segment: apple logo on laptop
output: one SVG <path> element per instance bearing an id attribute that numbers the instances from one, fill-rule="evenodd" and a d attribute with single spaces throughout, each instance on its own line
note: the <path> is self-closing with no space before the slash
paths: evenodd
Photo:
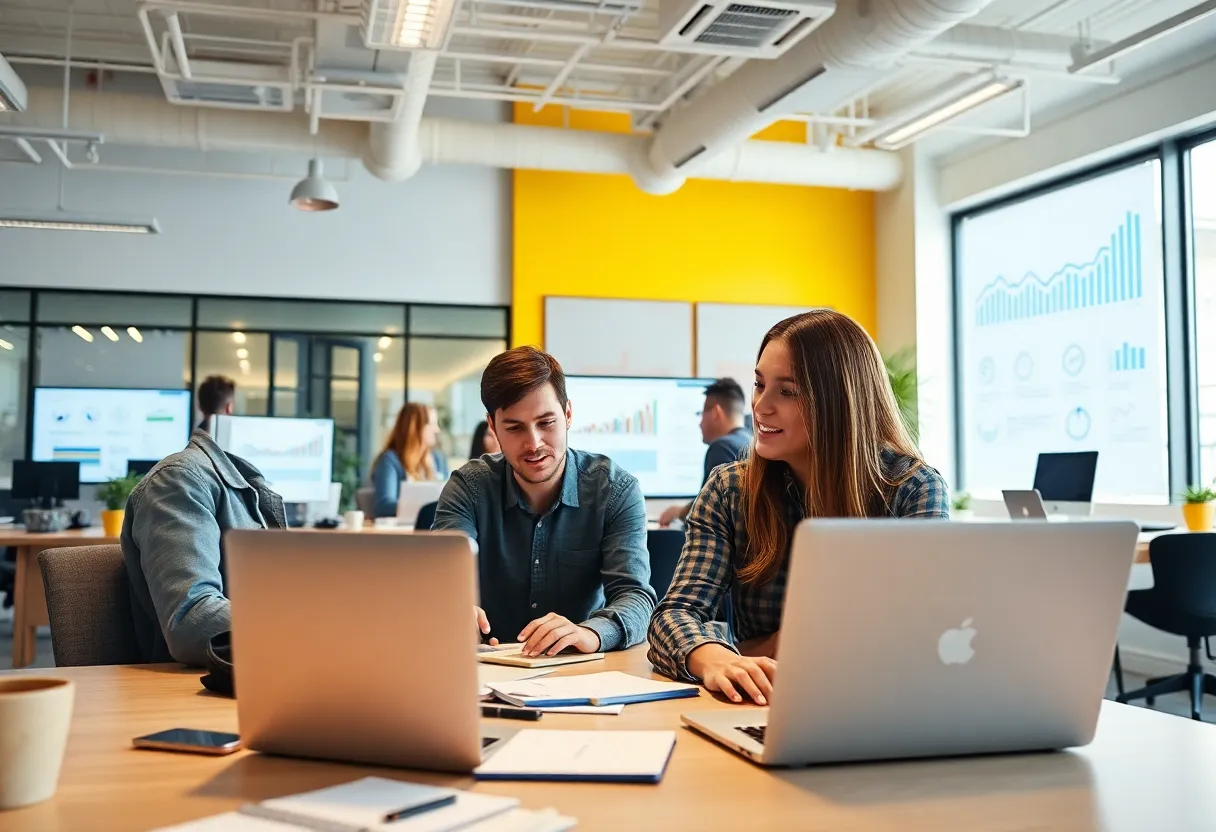
<path id="1" fill-rule="evenodd" d="M 1029 517 L 1030 515 L 1029 509 L 1027 507 L 1023 506 L 1021 509 L 1023 517 Z"/>
<path id="2" fill-rule="evenodd" d="M 948 629 L 940 636 L 938 644 L 938 654 L 941 661 L 946 665 L 965 664 L 971 660 L 975 653 L 971 643 L 977 632 L 975 628 L 971 626 L 973 618 L 968 618 L 962 622 L 961 627 Z"/>

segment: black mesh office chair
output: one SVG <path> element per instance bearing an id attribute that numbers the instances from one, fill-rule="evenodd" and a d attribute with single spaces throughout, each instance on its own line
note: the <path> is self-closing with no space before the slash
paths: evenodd
<path id="1" fill-rule="evenodd" d="M 431 502 L 421 506 L 417 515 L 414 526 L 414 531 L 428 531 L 432 529 L 434 524 L 437 506 L 437 502 Z"/>
<path id="2" fill-rule="evenodd" d="M 1162 535 L 1151 540 L 1149 553 L 1154 582 L 1153 588 L 1129 592 L 1125 607 L 1127 613 L 1150 626 L 1186 638 L 1189 654 L 1186 672 L 1175 676 L 1149 679 L 1145 687 L 1119 695 L 1116 700 L 1123 703 L 1142 698 L 1151 708 L 1157 696 L 1184 691 L 1191 693 L 1191 719 L 1201 720 L 1203 694 L 1216 695 L 1216 677 L 1204 672 L 1200 652 L 1200 644 L 1216 633 L 1216 533 L 1179 533 Z M 1208 644 L 1206 650 L 1209 659 L 1215 659 Z"/>

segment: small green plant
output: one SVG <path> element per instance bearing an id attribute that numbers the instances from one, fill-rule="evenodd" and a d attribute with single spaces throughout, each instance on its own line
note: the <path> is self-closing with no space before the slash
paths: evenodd
<path id="1" fill-rule="evenodd" d="M 355 508 L 355 493 L 360 485 L 360 470 L 362 466 L 362 461 L 359 455 L 350 451 L 340 443 L 335 443 L 334 449 L 333 472 L 333 481 L 341 483 L 342 487 L 340 502 L 340 512 L 344 513 Z"/>
<path id="2" fill-rule="evenodd" d="M 105 503 L 108 510 L 116 511 L 125 509 L 128 498 L 142 477 L 136 474 L 128 474 L 123 477 L 110 480 L 100 486 L 97 491 L 97 498 Z"/>
<path id="3" fill-rule="evenodd" d="M 966 491 L 955 493 L 952 498 L 952 510 L 960 512 L 970 510 L 971 506 L 971 496 Z"/>
<path id="4" fill-rule="evenodd" d="M 1216 501 L 1216 491 L 1209 487 L 1203 486 L 1188 486 L 1183 495 L 1184 502 L 1191 504 L 1197 504 L 1208 503 Z"/>
<path id="5" fill-rule="evenodd" d="M 918 379 L 915 351 L 911 348 L 905 348 L 884 357 L 885 369 L 904 424 L 914 441 L 919 441 L 918 397 Z"/>

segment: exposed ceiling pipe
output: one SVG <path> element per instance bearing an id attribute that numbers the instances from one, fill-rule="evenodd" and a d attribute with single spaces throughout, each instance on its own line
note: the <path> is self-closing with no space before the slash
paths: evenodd
<path id="1" fill-rule="evenodd" d="M 174 106 L 161 99 L 129 94 L 76 91 L 71 96 L 70 122 L 74 128 L 104 132 L 107 144 L 160 146 L 198 150 L 243 151 L 360 158 L 373 157 L 367 124 L 341 120 L 322 121 L 315 136 L 309 134 L 306 120 L 299 115 Z M 648 136 L 560 129 L 511 124 L 420 118 L 415 151 L 420 162 L 482 165 L 495 167 L 629 175 L 646 183 Z M 705 166 L 699 177 L 711 179 L 886 191 L 899 185 L 903 171 L 898 153 L 837 147 L 824 152 L 810 145 L 763 141 L 745 141 Z M 9 123 L 34 125 L 57 124 L 62 94 L 50 88 L 31 88 L 29 110 L 8 118 Z M 399 172 L 407 168 L 390 155 L 385 166 L 369 169 Z M 388 143 L 390 132 L 380 138 Z"/>
<path id="2" fill-rule="evenodd" d="M 963 24 L 954 27 L 912 50 L 911 55 L 941 58 L 949 58 L 1005 64 L 1023 64 L 1064 69 L 1073 62 L 1072 49 L 1078 41 L 1075 37 L 1023 31 L 1012 31 L 1004 28 Z"/>
<path id="3" fill-rule="evenodd" d="M 391 122 L 373 122 L 369 129 L 367 151 L 363 155 L 364 165 L 377 177 L 390 181 L 401 181 L 414 175 L 422 164 L 418 136 L 424 105 L 438 58 L 438 51 L 413 51 L 409 61 L 404 87 L 402 111 L 398 118 Z"/>
<path id="4" fill-rule="evenodd" d="M 677 188 L 683 176 L 694 175 L 715 156 L 758 132 L 787 112 L 830 112 L 888 73 L 898 58 L 970 18 L 993 0 L 841 0 L 835 15 L 776 61 L 751 61 L 662 123 L 653 139 L 647 156 L 652 175 L 659 184 Z"/>

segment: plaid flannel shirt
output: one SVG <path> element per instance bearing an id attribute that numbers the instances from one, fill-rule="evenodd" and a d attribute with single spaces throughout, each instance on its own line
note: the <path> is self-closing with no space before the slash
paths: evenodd
<path id="1" fill-rule="evenodd" d="M 776 632 L 780 626 L 788 569 L 788 552 L 775 578 L 766 585 L 743 585 L 736 580 L 737 568 L 748 545 L 743 516 L 743 478 L 747 460 L 717 467 L 700 492 L 687 518 L 687 538 L 670 588 L 656 609 L 649 628 L 649 659 L 658 671 L 673 678 L 694 682 L 699 681 L 688 672 L 687 657 L 696 648 L 708 643 L 719 643 L 735 651 L 734 645 L 724 642 L 711 622 L 730 592 L 734 611 L 735 639 L 742 641 Z M 902 518 L 948 518 L 950 506 L 948 488 L 939 473 L 926 465 L 915 465 L 909 478 L 898 487 L 890 504 L 890 516 Z M 805 504 L 801 490 L 791 476 L 784 503 L 785 519 L 791 528 L 804 518 Z M 883 454 L 887 470 L 901 470 L 909 461 L 890 452 Z"/>

